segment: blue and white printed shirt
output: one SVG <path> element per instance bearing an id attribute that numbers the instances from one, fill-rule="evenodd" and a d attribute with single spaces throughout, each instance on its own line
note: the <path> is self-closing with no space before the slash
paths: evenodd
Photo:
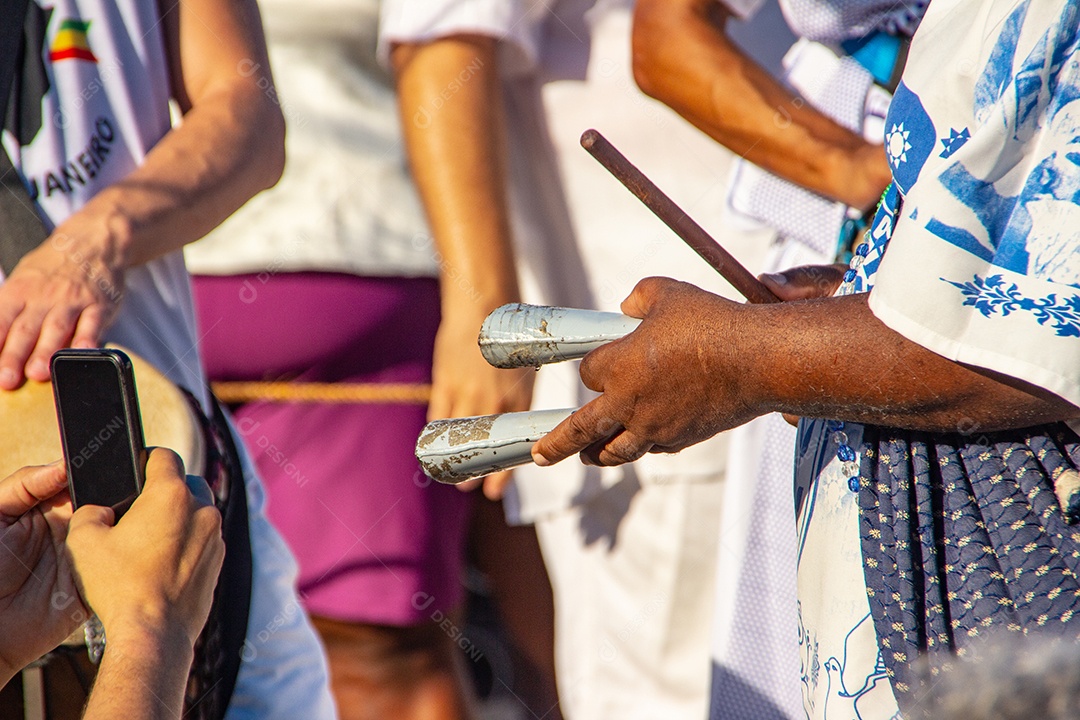
<path id="1" fill-rule="evenodd" d="M 935 0 L 911 46 L 911 60 L 887 117 L 885 145 L 898 192 L 891 193 L 871 230 L 871 242 L 854 283 L 858 290 L 873 285 L 869 306 L 883 322 L 906 337 L 946 357 L 1025 380 L 1080 405 L 1080 45 L 1080 5 L 1074 0 Z"/>

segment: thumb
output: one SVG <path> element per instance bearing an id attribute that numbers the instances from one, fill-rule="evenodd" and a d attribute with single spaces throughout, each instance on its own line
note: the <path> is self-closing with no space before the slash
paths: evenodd
<path id="1" fill-rule="evenodd" d="M 833 295 L 843 280 L 843 275 L 847 268 L 844 264 L 826 265 L 803 266 L 789 269 L 782 272 L 764 274 L 758 277 L 772 292 L 784 301 L 790 301 L 829 297 Z"/>
<path id="2" fill-rule="evenodd" d="M 115 524 L 115 515 L 111 507 L 93 505 L 86 505 L 79 508 L 71 517 L 68 534 L 69 541 L 84 534 L 98 532 Z"/>
<path id="3" fill-rule="evenodd" d="M 631 293 L 621 304 L 621 311 L 628 316 L 638 318 L 644 318 L 649 313 L 660 297 L 666 290 L 678 282 L 666 277 L 650 277 L 640 280 Z"/>

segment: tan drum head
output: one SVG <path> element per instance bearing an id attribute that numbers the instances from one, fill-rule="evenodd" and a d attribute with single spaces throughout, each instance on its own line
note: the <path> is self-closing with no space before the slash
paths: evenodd
<path id="1" fill-rule="evenodd" d="M 171 447 L 182 459 L 189 474 L 203 475 L 205 467 L 205 442 L 199 421 L 183 392 L 155 368 L 131 351 L 117 346 L 111 346 L 122 350 L 131 358 L 147 446 Z M 51 384 L 29 381 L 20 388 L 10 392 L 0 391 L 0 478 L 6 477 L 23 466 L 47 464 L 61 458 L 62 452 Z"/>

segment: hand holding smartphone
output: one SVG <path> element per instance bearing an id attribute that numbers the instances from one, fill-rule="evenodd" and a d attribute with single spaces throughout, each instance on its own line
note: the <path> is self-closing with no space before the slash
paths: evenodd
<path id="1" fill-rule="evenodd" d="M 147 456 L 131 361 L 125 353 L 114 349 L 63 349 L 54 354 L 51 363 L 51 376 L 70 493 L 74 510 L 88 504 L 112 507 L 118 520 L 142 490 Z"/>

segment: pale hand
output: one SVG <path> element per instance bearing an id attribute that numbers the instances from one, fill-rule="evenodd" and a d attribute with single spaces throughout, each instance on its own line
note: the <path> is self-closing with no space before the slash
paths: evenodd
<path id="1" fill-rule="evenodd" d="M 0 481 L 0 564 L 0 616 L 4 630 L 0 637 L 0 684 L 23 667 L 56 647 L 87 618 L 88 614 L 78 595 L 64 544 L 71 512 L 64 468 L 60 463 L 45 466 L 24 468 Z"/>
<path id="2" fill-rule="evenodd" d="M 428 416 L 429 420 L 475 416 L 529 410 L 535 371 L 531 368 L 512 370 L 497 369 L 488 364 L 479 351 L 477 338 L 483 318 L 479 321 L 457 324 L 452 320 L 444 320 L 437 333 L 433 362 L 433 387 Z M 482 480 L 484 495 L 492 500 L 500 499 L 512 474 L 508 471 L 488 476 Z M 479 479 L 455 486 L 463 490 L 472 490 L 482 483 Z"/>
<path id="3" fill-rule="evenodd" d="M 106 241 L 88 234 L 106 235 L 108 231 L 85 221 L 77 222 L 78 227 L 61 226 L 42 245 L 25 256 L 0 287 L 0 389 L 10 390 L 20 386 L 25 378 L 41 381 L 49 380 L 49 361 L 55 351 L 68 346 L 86 348 L 99 346 L 101 334 L 116 316 L 123 293 L 123 262 Z"/>
<path id="4" fill-rule="evenodd" d="M 220 514 L 207 497 L 196 497 L 187 486 L 182 462 L 171 450 L 154 449 L 148 457 L 145 488 L 116 526 L 111 508 L 84 505 L 72 516 L 67 543 L 77 572 L 76 576 L 85 601 L 105 626 L 107 642 L 119 641 L 144 634 L 161 635 L 180 630 L 193 645 L 207 620 L 224 553 Z"/>

